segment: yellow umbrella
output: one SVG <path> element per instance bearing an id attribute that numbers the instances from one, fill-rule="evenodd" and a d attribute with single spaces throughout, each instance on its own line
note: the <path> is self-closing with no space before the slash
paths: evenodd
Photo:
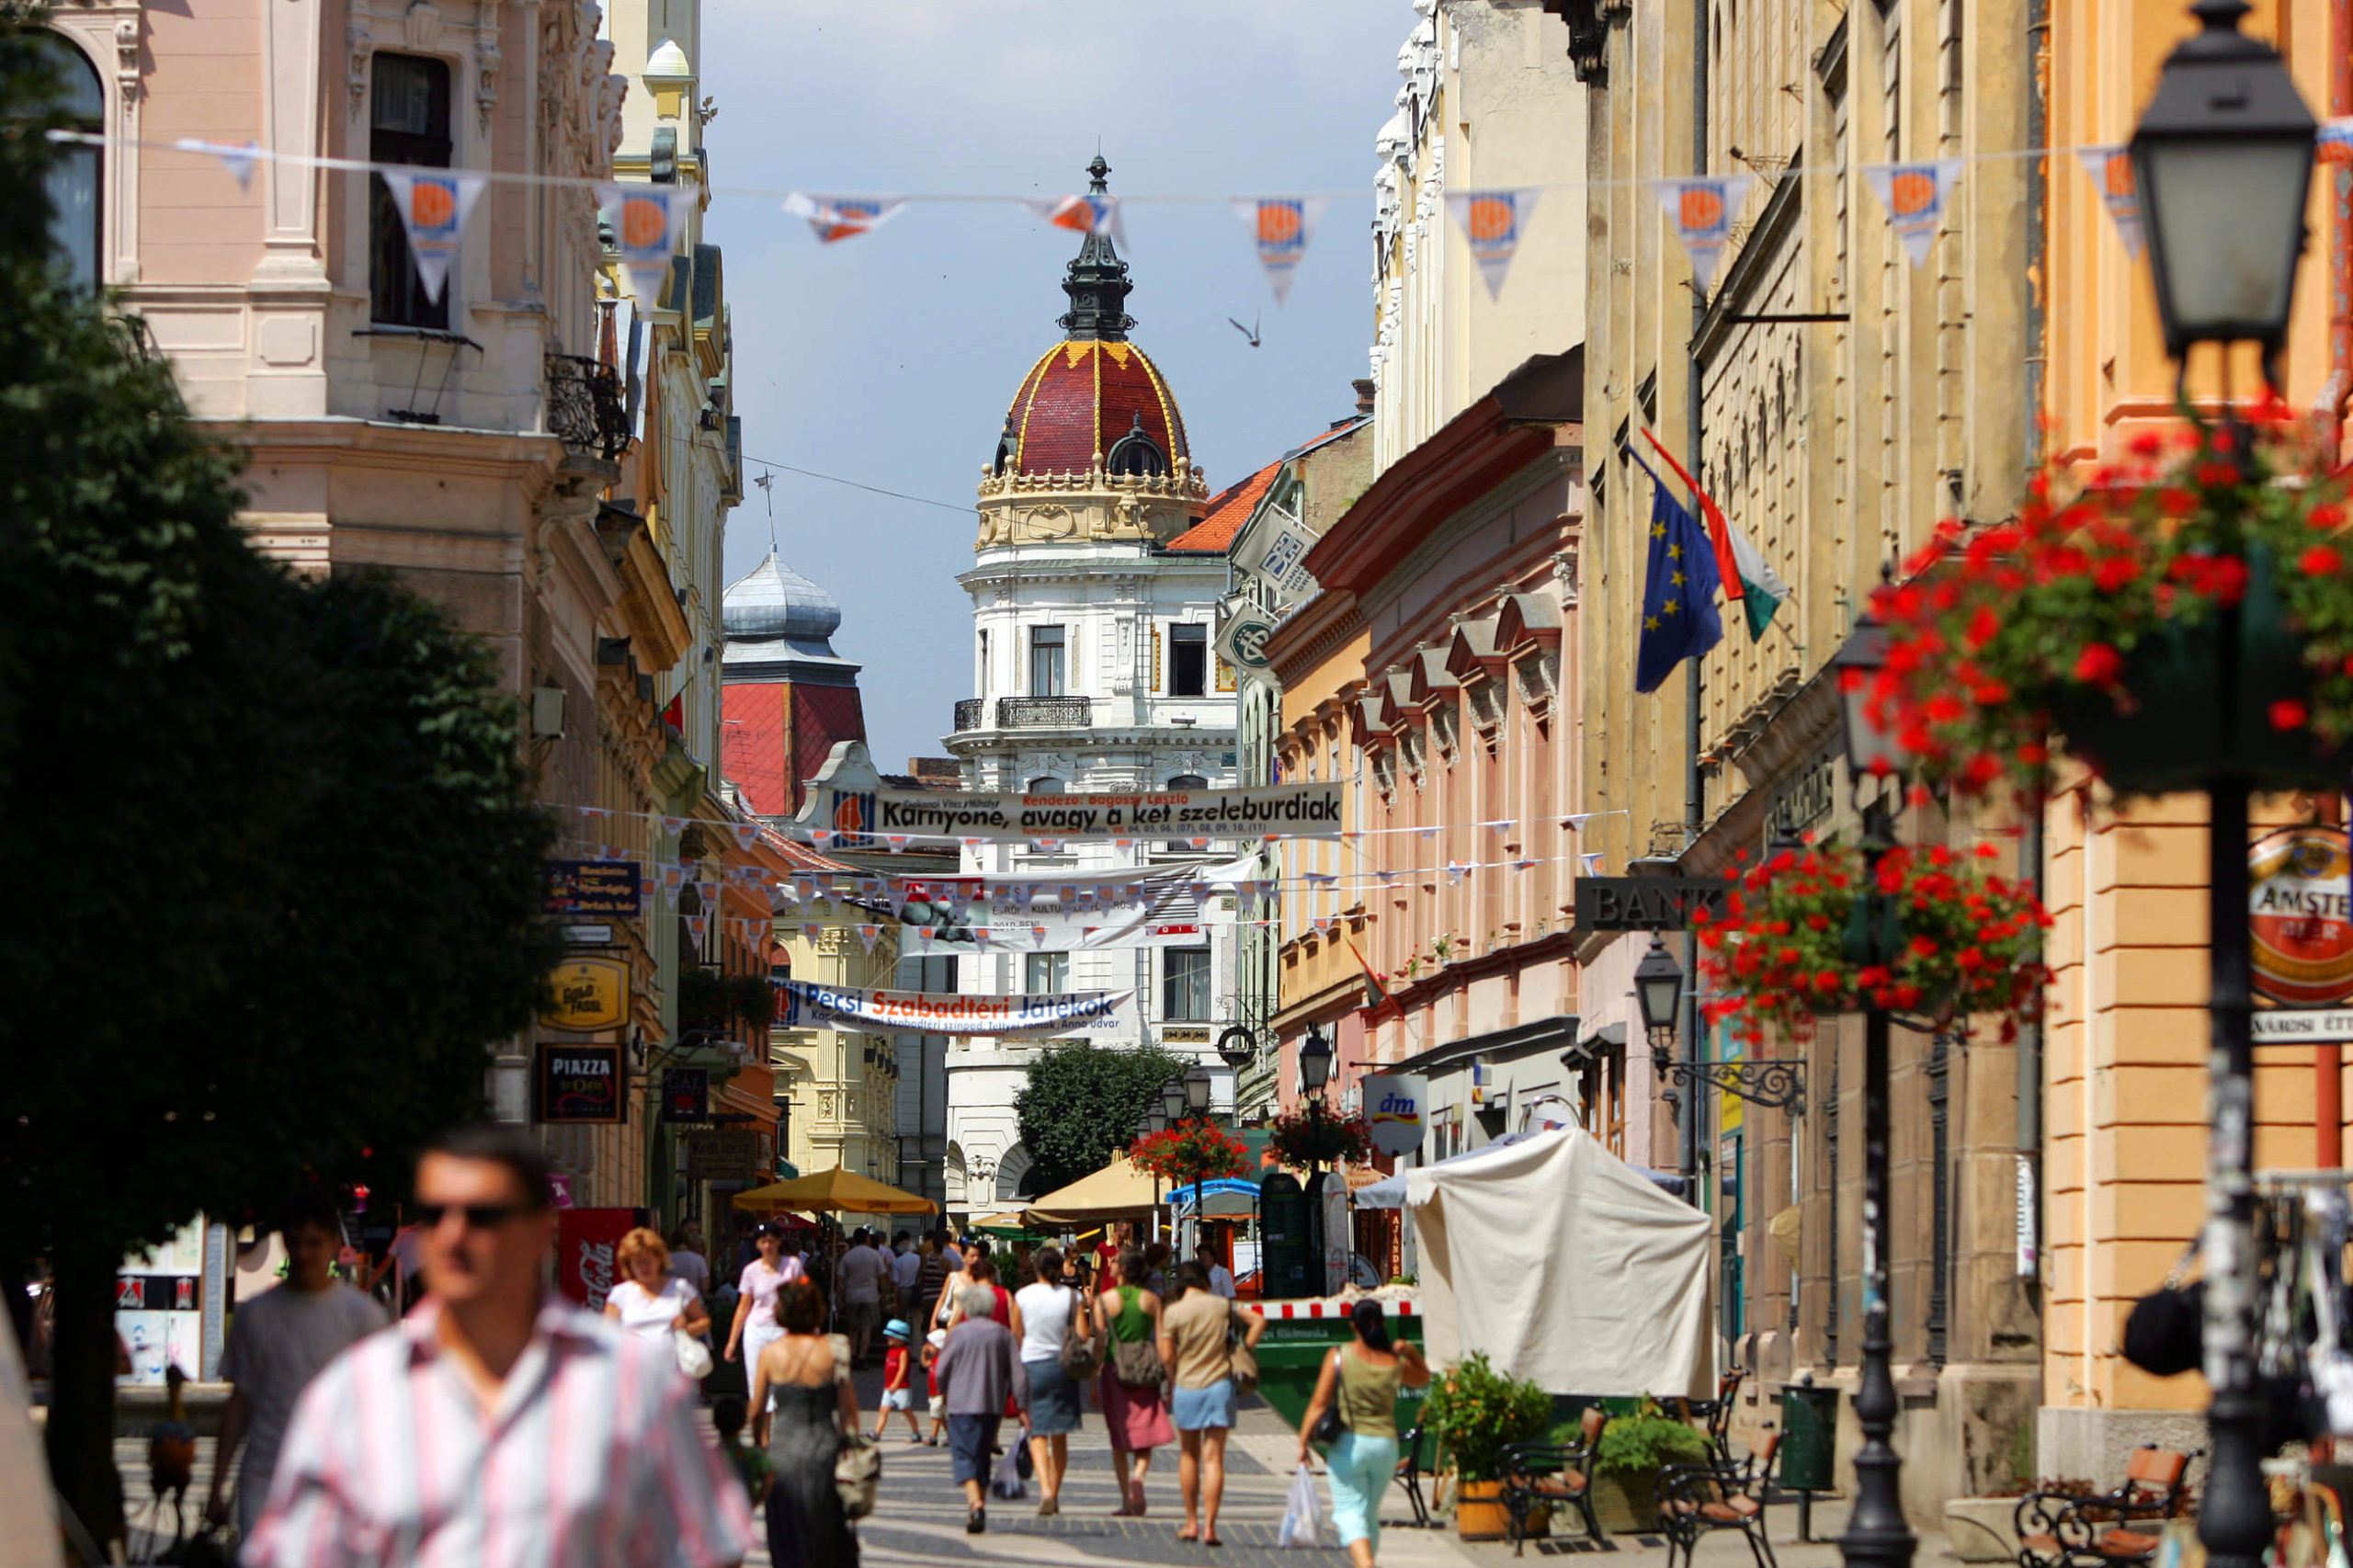
<path id="1" fill-rule="evenodd" d="M 937 1212 L 938 1206 L 930 1200 L 839 1167 L 738 1193 L 733 1199 L 735 1209 L 756 1211 L 782 1208 L 808 1210 L 891 1214 L 926 1214 Z"/>
<path id="2" fill-rule="evenodd" d="M 1123 1218 L 1141 1219 L 1151 1214 L 1155 1207 L 1156 1184 L 1149 1174 L 1135 1168 L 1123 1154 L 1114 1156 L 1112 1164 L 1056 1191 L 1035 1199 L 1029 1213 L 1032 1221 L 1051 1224 L 1074 1223 Z"/>

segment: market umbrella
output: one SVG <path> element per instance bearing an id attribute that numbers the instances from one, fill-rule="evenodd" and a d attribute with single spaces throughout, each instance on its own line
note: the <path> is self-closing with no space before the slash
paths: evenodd
<path id="1" fill-rule="evenodd" d="M 1155 1210 L 1155 1183 L 1150 1175 L 1133 1166 L 1124 1154 L 1115 1155 L 1110 1165 L 1074 1183 L 1035 1199 L 1029 1213 L 1032 1222 L 1056 1225 L 1120 1219 L 1144 1219 Z"/>
<path id="2" fill-rule="evenodd" d="M 933 1201 L 839 1167 L 738 1193 L 733 1201 L 735 1209 L 756 1211 L 784 1207 L 807 1210 L 890 1214 L 927 1214 L 938 1211 Z"/>

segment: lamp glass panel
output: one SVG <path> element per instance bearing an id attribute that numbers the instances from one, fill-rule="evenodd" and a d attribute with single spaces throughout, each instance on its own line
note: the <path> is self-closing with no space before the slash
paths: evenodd
<path id="1" fill-rule="evenodd" d="M 2277 333 L 2286 322 L 2303 230 L 2313 145 L 2250 138 L 2196 142 L 2168 138 L 2143 152 L 2144 196 L 2177 335 L 2184 343 Z"/>
<path id="2" fill-rule="evenodd" d="M 1868 680 L 1857 682 L 1857 689 L 1842 692 L 1844 743 L 1852 777 L 1883 777 L 1902 771 L 1907 758 L 1897 744 L 1894 731 L 1873 723 L 1868 710 Z"/>

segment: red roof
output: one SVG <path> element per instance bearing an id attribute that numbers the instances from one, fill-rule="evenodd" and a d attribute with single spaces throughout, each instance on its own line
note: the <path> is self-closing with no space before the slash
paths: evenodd
<path id="1" fill-rule="evenodd" d="M 1011 469 L 1028 474 L 1086 473 L 1123 437 L 1138 427 L 1158 448 L 1168 467 L 1189 455 L 1180 412 L 1161 374 L 1140 347 L 1126 341 L 1067 341 L 1047 351 L 1024 379 L 1010 409 Z"/>
<path id="2" fill-rule="evenodd" d="M 1168 543 L 1168 551 L 1222 552 L 1230 548 L 1287 460 L 1278 460 L 1213 496 L 1200 521 Z"/>

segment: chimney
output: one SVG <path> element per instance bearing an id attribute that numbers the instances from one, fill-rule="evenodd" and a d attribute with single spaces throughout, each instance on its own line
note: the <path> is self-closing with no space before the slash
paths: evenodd
<path id="1" fill-rule="evenodd" d="M 1370 379 L 1354 380 L 1351 384 L 1357 398 L 1357 413 L 1360 415 L 1371 415 L 1375 410 L 1375 383 Z"/>

